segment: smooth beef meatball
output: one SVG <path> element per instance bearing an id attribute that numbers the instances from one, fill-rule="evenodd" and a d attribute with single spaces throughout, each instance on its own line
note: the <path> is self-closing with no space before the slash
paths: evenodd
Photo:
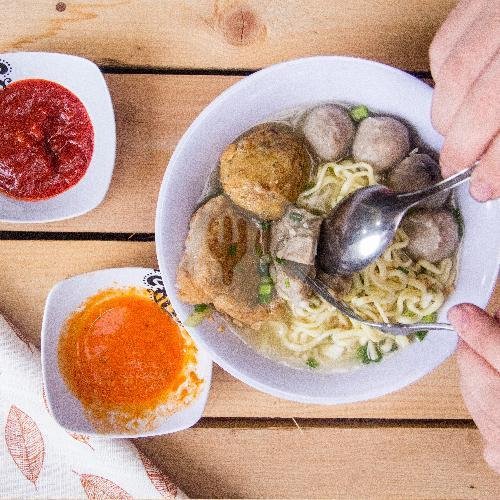
<path id="1" fill-rule="evenodd" d="M 266 220 L 275 220 L 281 218 L 287 205 L 296 201 L 298 196 L 303 190 L 310 176 L 311 162 L 304 140 L 295 133 L 292 128 L 284 124 L 267 123 L 255 127 L 227 147 L 220 157 L 220 178 L 223 189 L 235 204 Z"/>
<path id="2" fill-rule="evenodd" d="M 355 128 L 353 123 L 348 113 L 343 107 L 333 104 L 326 104 L 314 108 L 307 113 L 304 119 L 303 126 L 303 132 L 306 138 L 311 145 L 318 156 L 325 161 L 336 161 L 348 155 L 350 149 L 354 138 Z"/>
<path id="3" fill-rule="evenodd" d="M 418 209 L 406 216 L 401 223 L 401 228 L 406 233 L 410 240 L 405 252 L 414 260 L 425 259 L 433 263 L 452 256 L 457 249 L 459 244 L 459 228 L 458 224 L 450 210 L 444 209 L 437 209 L 433 210 L 423 209 Z"/>
<path id="4" fill-rule="evenodd" d="M 387 173 L 386 185 L 396 192 L 401 193 L 405 193 L 420 190 L 428 187 L 442 180 L 440 169 L 438 164 L 427 154 L 411 154 Z M 440 193 L 429 199 L 419 203 L 419 206 L 429 208 L 435 208 L 443 205 L 448 198 L 449 192 Z"/>
<path id="5" fill-rule="evenodd" d="M 402 123 L 394 118 L 380 116 L 382 117 L 369 117 L 363 120 L 359 126 L 353 142 L 352 153 L 355 160 L 369 163 L 373 168 L 376 173 L 384 172 L 408 155 L 410 148 L 409 132 L 406 126 Z"/>

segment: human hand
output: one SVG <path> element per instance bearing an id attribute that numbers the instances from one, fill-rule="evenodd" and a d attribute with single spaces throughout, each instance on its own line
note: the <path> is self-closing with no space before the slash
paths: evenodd
<path id="1" fill-rule="evenodd" d="M 470 189 L 472 196 L 480 202 L 500 197 L 500 101 L 498 97 L 500 86 L 500 2 L 489 0 L 461 0 L 440 28 L 431 45 L 429 53 L 431 70 L 435 83 L 435 87 L 432 105 L 432 122 L 437 131 L 445 137 L 440 156 L 441 169 L 445 177 L 472 165 L 480 158 L 479 165 L 472 174 Z"/>
<path id="2" fill-rule="evenodd" d="M 500 475 L 500 310 L 494 319 L 483 310 L 471 304 L 461 304 L 449 310 L 448 317 L 460 337 L 457 353 L 457 358 L 461 379 L 461 389 L 466 405 L 485 441 L 484 460 Z"/>

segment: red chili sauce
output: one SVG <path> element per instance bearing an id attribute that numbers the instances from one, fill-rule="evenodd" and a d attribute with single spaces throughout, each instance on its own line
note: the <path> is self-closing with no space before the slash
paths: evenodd
<path id="1" fill-rule="evenodd" d="M 71 91 L 56 83 L 39 79 L 28 79 L 15 82 L 0 91 L 0 191 L 13 198 L 33 201 L 45 199 L 55 196 L 69 189 L 82 179 L 90 163 L 94 147 L 94 130 L 88 114 L 82 102 Z"/>

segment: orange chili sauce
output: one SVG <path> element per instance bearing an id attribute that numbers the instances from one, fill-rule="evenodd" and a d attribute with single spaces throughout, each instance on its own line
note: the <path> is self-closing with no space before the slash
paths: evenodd
<path id="1" fill-rule="evenodd" d="M 201 383 L 194 373 L 186 373 L 185 366 L 196 359 L 196 348 L 182 332 L 175 320 L 153 301 L 146 289 L 129 288 L 105 290 L 90 298 L 67 319 L 59 341 L 58 356 L 60 370 L 70 390 L 81 402 L 86 410 L 90 411 L 94 425 L 100 427 L 94 421 L 105 420 L 110 411 L 121 416 L 122 427 L 129 421 L 145 417 L 148 412 L 163 402 L 185 382 L 187 377 L 192 382 Z M 189 392 L 183 388 L 180 399 Z M 109 431 L 109 424 L 101 426 Z"/>

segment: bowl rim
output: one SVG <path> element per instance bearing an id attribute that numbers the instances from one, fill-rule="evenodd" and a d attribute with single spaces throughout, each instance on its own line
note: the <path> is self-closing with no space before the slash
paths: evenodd
<path id="1" fill-rule="evenodd" d="M 429 85 L 418 78 L 400 69 L 375 61 L 356 57 L 344 56 L 314 56 L 295 59 L 279 63 L 262 69 L 231 85 L 208 104 L 194 120 L 187 129 L 179 141 L 168 163 L 160 188 L 156 210 L 155 227 L 156 250 L 160 271 L 165 268 L 165 263 L 168 258 L 161 250 L 163 243 L 163 234 L 161 225 L 164 219 L 164 202 L 170 181 L 171 165 L 175 164 L 180 156 L 194 131 L 216 107 L 230 95 L 239 92 L 245 88 L 285 68 L 294 68 L 311 62 L 316 63 L 336 61 L 357 64 L 368 65 L 392 73 L 398 77 L 406 79 L 414 85 L 419 86 L 423 92 L 432 93 L 432 89 Z M 338 396 L 319 396 L 301 395 L 291 391 L 270 386 L 256 379 L 250 374 L 243 372 L 239 367 L 218 354 L 203 337 L 196 332 L 197 328 L 188 328 L 189 333 L 207 350 L 214 361 L 225 370 L 239 380 L 252 387 L 265 393 L 288 400 L 303 403 L 309 403 L 329 405 L 359 402 L 380 397 L 403 388 L 418 380 L 435 369 L 454 353 L 458 338 L 455 333 L 453 350 L 439 359 L 429 360 L 423 368 L 416 368 L 404 376 L 385 384 L 377 389 L 373 388 L 350 395 Z M 162 271 L 165 288 L 175 310 L 180 302 L 177 298 L 175 283 L 171 284 Z M 496 277 L 492 277 L 488 288 L 490 296 L 494 286 Z M 480 306 L 484 307 L 489 299 L 485 297 Z M 500 202 L 495 207 L 500 214 Z M 497 259 L 497 267 L 500 260 L 500 250 Z"/>

